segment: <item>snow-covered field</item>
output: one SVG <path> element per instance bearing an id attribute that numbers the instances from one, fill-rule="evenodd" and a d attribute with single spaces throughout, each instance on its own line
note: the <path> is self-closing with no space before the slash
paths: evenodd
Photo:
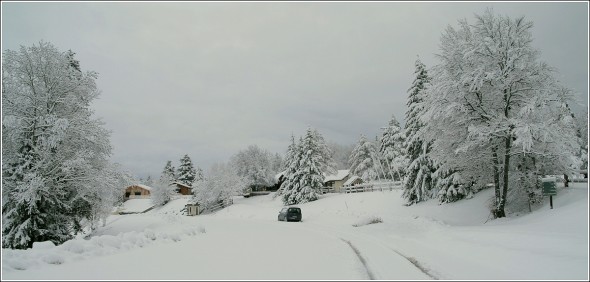
<path id="1" fill-rule="evenodd" d="M 559 194 L 554 197 L 554 209 L 549 209 L 548 201 L 534 213 L 488 221 L 487 203 L 493 195 L 492 188 L 481 192 L 471 199 L 445 205 L 432 201 L 405 207 L 398 191 L 372 192 L 352 194 L 327 194 L 317 201 L 301 205 L 304 222 L 277 222 L 277 215 L 283 204 L 271 195 L 247 198 L 235 197 L 235 204 L 213 214 L 190 217 L 180 214 L 187 199 L 177 199 L 165 206 L 151 210 L 144 214 L 114 215 L 90 239 L 79 238 L 58 246 L 42 243 L 27 251 L 2 249 L 2 279 L 51 280 L 233 280 L 355 280 L 366 279 L 411 280 L 437 279 L 454 280 L 507 280 L 520 279 L 543 280 L 588 280 L 588 183 L 573 183 L 570 188 L 559 188 Z"/>
<path id="2" fill-rule="evenodd" d="M 118 213 L 141 213 L 153 207 L 153 203 L 151 199 L 147 198 L 145 199 L 130 199 L 124 202 L 120 207 L 116 207 L 115 210 Z"/>

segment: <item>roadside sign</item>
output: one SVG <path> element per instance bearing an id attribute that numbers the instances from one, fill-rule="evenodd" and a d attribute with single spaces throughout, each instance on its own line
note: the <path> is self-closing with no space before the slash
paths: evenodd
<path id="1" fill-rule="evenodd" d="M 555 182 L 543 182 L 543 194 L 548 195 L 555 195 L 557 194 Z"/>
<path id="2" fill-rule="evenodd" d="M 556 187 L 556 177 L 546 177 L 541 179 L 543 185 L 542 190 L 543 194 L 546 195 L 555 195 L 557 194 Z"/>
<path id="3" fill-rule="evenodd" d="M 552 196 L 557 194 L 556 187 L 556 178 L 554 177 L 549 177 L 545 178 L 541 178 L 543 186 L 542 189 L 544 195 L 548 195 L 550 198 L 550 208 L 553 209 L 553 201 Z"/>

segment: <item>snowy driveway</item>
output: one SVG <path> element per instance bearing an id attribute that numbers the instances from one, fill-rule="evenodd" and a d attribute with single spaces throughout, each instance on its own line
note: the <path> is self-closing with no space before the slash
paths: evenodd
<path id="1" fill-rule="evenodd" d="M 184 204 L 180 199 L 144 214 L 113 216 L 90 240 L 76 239 L 52 248 L 46 246 L 23 251 L 3 249 L 2 279 L 49 280 L 363 280 L 370 279 L 393 280 L 425 280 L 429 279 L 464 280 L 539 280 L 585 279 L 588 272 L 588 185 L 584 183 L 561 191 L 554 200 L 555 208 L 551 210 L 545 204 L 532 214 L 486 222 L 489 212 L 486 204 L 493 195 L 491 190 L 478 193 L 474 199 L 440 206 L 434 201 L 405 208 L 398 191 L 337 195 L 326 195 L 320 200 L 302 205 L 303 222 L 278 222 L 277 215 L 282 206 L 280 200 L 267 196 L 235 199 L 235 204 L 214 214 L 188 217 L 179 213 Z M 370 219 L 381 218 L 383 223 L 365 225 Z"/>
<path id="2" fill-rule="evenodd" d="M 386 277 L 396 277 L 396 279 L 429 279 L 400 255 L 365 240 L 332 234 L 318 229 L 316 225 L 303 223 L 269 222 L 262 221 L 212 217 L 193 217 L 171 222 L 172 228 L 197 224 L 205 227 L 205 233 L 180 240 L 158 243 L 109 255 L 92 257 L 59 265 L 50 265 L 25 271 L 13 271 L 6 273 L 5 278 L 9 279 L 76 280 L 93 279 L 104 280 L 150 279 L 165 280 L 215 280 L 219 279 L 240 280 L 283 280 L 287 279 L 312 280 L 382 279 Z M 111 224 L 119 226 L 131 226 L 140 227 L 143 221 L 144 228 L 159 226 L 156 220 L 138 220 L 146 215 L 122 216 Z M 167 220 L 171 216 L 153 215 Z M 381 259 L 374 261 L 370 258 L 377 256 Z M 356 249 L 357 253 L 346 241 L 350 242 Z"/>

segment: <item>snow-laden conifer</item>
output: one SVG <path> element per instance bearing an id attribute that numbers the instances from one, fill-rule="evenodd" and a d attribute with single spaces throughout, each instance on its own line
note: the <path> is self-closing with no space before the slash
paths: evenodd
<path id="1" fill-rule="evenodd" d="M 407 158 L 405 154 L 405 143 L 406 139 L 405 134 L 399 123 L 393 114 L 392 117 L 387 127 L 386 126 L 380 140 L 379 152 L 383 159 L 385 169 L 385 173 L 384 177 L 393 180 L 402 180 L 405 175 L 405 170 L 408 164 Z"/>
<path id="2" fill-rule="evenodd" d="M 353 175 L 357 175 L 367 182 L 374 180 L 380 179 L 379 176 L 383 174 L 383 168 L 381 164 L 379 159 L 379 155 L 375 146 L 372 142 L 368 141 L 364 135 L 361 135 L 359 140 L 357 144 L 351 153 L 349 161 L 351 165 L 350 169 Z"/>
<path id="3" fill-rule="evenodd" d="M 320 133 L 314 129 L 308 128 L 304 137 L 300 139 L 299 143 L 294 146 L 293 155 L 287 154 L 286 160 L 291 159 L 286 175 L 286 181 L 281 185 L 283 204 L 290 205 L 308 202 L 317 200 L 321 192 L 325 173 L 334 169 L 333 162 L 329 150 Z"/>
<path id="4" fill-rule="evenodd" d="M 183 155 L 185 156 L 180 159 L 180 164 L 177 170 L 176 177 L 177 175 L 177 181 L 181 183 L 190 187 L 192 187 L 193 182 L 195 181 L 196 175 L 196 170 L 193 165 L 192 161 L 188 155 Z"/>
<path id="5" fill-rule="evenodd" d="M 291 142 L 288 147 L 285 155 L 284 164 L 282 168 L 285 172 L 283 176 L 285 180 L 283 182 L 275 195 L 280 196 L 285 193 L 286 190 L 291 190 L 293 186 L 292 177 L 298 169 L 299 165 L 299 154 L 298 147 L 299 145 L 295 143 L 295 137 L 291 134 Z"/>
<path id="6" fill-rule="evenodd" d="M 175 167 L 173 166 L 171 161 L 167 161 L 167 162 L 163 170 L 162 175 L 165 175 L 165 177 L 173 182 L 177 180 L 177 177 Z"/>
<path id="7" fill-rule="evenodd" d="M 430 143 L 424 142 L 420 134 L 420 131 L 424 125 L 420 119 L 424 111 L 424 103 L 426 86 L 430 81 L 425 65 L 418 59 L 415 64 L 415 73 L 416 77 L 413 82 L 412 87 L 408 90 L 409 94 L 407 103 L 408 109 L 406 116 L 405 130 L 406 138 L 405 150 L 408 161 L 408 165 L 403 185 L 404 189 L 402 196 L 411 204 L 426 200 L 432 197 L 433 175 L 436 167 L 428 155 L 431 149 Z"/>

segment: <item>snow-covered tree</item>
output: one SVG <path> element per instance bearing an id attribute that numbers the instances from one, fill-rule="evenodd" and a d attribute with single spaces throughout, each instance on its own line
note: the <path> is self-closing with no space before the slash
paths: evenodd
<path id="1" fill-rule="evenodd" d="M 172 182 L 175 181 L 177 181 L 177 175 L 176 177 L 175 167 L 173 166 L 171 161 L 167 161 L 167 162 L 162 173 L 162 174 L 166 176 L 166 178 L 172 180 Z"/>
<path id="2" fill-rule="evenodd" d="M 190 187 L 191 187 L 196 177 L 196 169 L 195 169 L 191 160 L 189 156 L 185 154 L 185 156 L 184 157 L 180 159 L 180 164 L 177 171 L 176 175 L 177 177 L 177 181 Z"/>
<path id="3" fill-rule="evenodd" d="M 149 176 L 147 177 L 144 184 L 150 187 L 154 186 L 155 184 L 154 180 L 151 177 L 151 175 L 147 175 Z"/>
<path id="4" fill-rule="evenodd" d="M 532 38 L 531 29 L 533 24 L 522 17 L 514 19 L 495 15 L 489 10 L 482 15 L 477 15 L 475 24 L 470 24 L 465 20 L 459 21 L 459 29 L 448 27 L 441 39 L 441 53 L 438 57 L 441 62 L 432 69 L 433 82 L 425 101 L 427 112 L 422 117 L 427 126 L 423 131 L 427 140 L 434 142 L 433 148 L 453 146 L 446 149 L 456 154 L 439 154 L 436 159 L 451 169 L 461 170 L 461 176 L 481 174 L 479 178 L 471 177 L 470 181 L 482 186 L 481 181 L 493 181 L 495 188 L 495 201 L 492 210 L 494 217 L 504 217 L 509 191 L 514 195 L 524 195 L 529 183 L 535 183 L 536 176 L 550 171 L 556 174 L 570 172 L 575 165 L 575 153 L 577 140 L 571 114 L 567 105 L 571 98 L 570 91 L 561 86 L 554 76 L 554 70 L 539 59 L 539 52 L 531 46 Z M 485 171 L 474 171 L 485 167 Z"/>
<path id="5" fill-rule="evenodd" d="M 111 151 L 108 132 L 101 121 L 92 117 L 93 112 L 88 105 L 100 94 L 95 82 L 97 78 L 96 72 L 82 72 L 78 61 L 74 60 L 72 52 L 60 52 L 51 43 L 41 42 L 31 47 L 21 46 L 19 51 L 6 50 L 3 55 L 2 75 L 2 245 L 6 248 L 30 248 L 34 242 L 49 240 L 57 244 L 64 242 L 89 225 L 106 216 L 105 210 L 116 201 L 117 183 L 121 183 L 115 168 L 108 161 Z"/>
<path id="6" fill-rule="evenodd" d="M 294 162 L 296 158 L 297 146 L 298 146 L 295 141 L 295 137 L 291 134 L 291 142 L 288 147 L 285 156 L 282 169 L 287 171 L 290 166 L 290 164 Z"/>
<path id="7" fill-rule="evenodd" d="M 283 161 L 284 163 L 283 159 L 280 154 L 276 153 L 271 157 L 271 170 L 274 171 L 278 173 L 282 171 L 283 171 L 283 165 L 284 167 Z"/>
<path id="8" fill-rule="evenodd" d="M 299 167 L 299 154 L 298 147 L 299 145 L 295 143 L 295 138 L 292 134 L 291 139 L 291 143 L 288 147 L 285 156 L 283 170 L 285 171 L 284 175 L 285 181 L 282 183 L 275 196 L 281 196 L 286 189 L 291 189 L 293 184 L 290 181 L 297 171 Z"/>
<path id="9" fill-rule="evenodd" d="M 249 186 L 255 190 L 274 185 L 274 176 L 279 172 L 275 170 L 271 161 L 271 154 L 267 151 L 262 149 L 255 145 L 251 145 L 246 149 L 241 151 L 234 155 L 231 160 L 239 175 L 247 179 Z"/>
<path id="10" fill-rule="evenodd" d="M 125 188 L 136 182 L 129 172 L 123 170 L 119 164 L 112 164 L 108 163 L 92 180 L 92 184 L 88 186 L 88 189 L 84 189 L 77 200 L 73 202 L 72 206 L 74 210 L 73 215 L 79 217 L 84 214 L 77 211 L 75 209 L 84 210 L 89 209 L 89 214 L 84 218 L 91 230 L 94 230 L 99 227 L 99 224 L 103 226 L 106 225 L 106 219 L 112 213 L 113 207 L 120 204 L 124 201 L 123 197 Z M 85 227 L 82 224 L 81 228 Z"/>
<path id="11" fill-rule="evenodd" d="M 405 150 L 409 165 L 406 169 L 406 174 L 404 180 L 404 190 L 402 196 L 411 204 L 426 200 L 432 197 L 433 175 L 436 167 L 428 155 L 431 149 L 430 143 L 424 142 L 420 134 L 420 130 L 425 125 L 419 120 L 424 111 L 424 107 L 423 102 L 425 98 L 425 91 L 430 80 L 425 65 L 418 59 L 415 63 L 415 78 L 412 85 L 408 91 L 409 93 L 407 104 L 406 120 L 405 129 L 406 139 Z"/>
<path id="12" fill-rule="evenodd" d="M 336 143 L 337 142 L 330 142 L 329 141 L 328 146 L 333 153 L 333 157 L 335 164 L 336 169 L 346 169 L 350 168 L 350 164 L 348 162 L 353 149 L 354 149 L 355 145 L 355 144 L 344 145 Z"/>
<path id="13" fill-rule="evenodd" d="M 194 185 L 194 182 L 200 181 L 204 179 L 204 177 L 203 170 L 199 167 L 197 166 L 195 169 L 195 178 L 193 183 Z"/>
<path id="14" fill-rule="evenodd" d="M 323 137 L 317 129 L 312 129 L 311 133 L 312 139 L 313 137 L 313 142 L 317 148 L 318 152 L 321 156 L 320 161 L 320 165 L 321 165 L 319 169 L 326 175 L 334 174 L 337 172 L 336 165 L 333 158 L 333 151 L 332 151 Z"/>
<path id="15" fill-rule="evenodd" d="M 170 178 L 170 174 L 163 172 L 160 178 L 156 182 L 151 192 L 151 200 L 155 206 L 162 206 L 169 202 L 176 193 L 176 185 L 173 185 L 174 179 Z"/>
<path id="16" fill-rule="evenodd" d="M 333 162 L 331 158 L 330 152 L 318 131 L 314 129 L 308 128 L 305 136 L 301 138 L 298 144 L 292 143 L 287 154 L 286 160 L 290 160 L 286 175 L 286 179 L 281 186 L 283 203 L 286 205 L 290 205 L 308 202 L 318 199 L 323 183 L 324 176 L 327 171 L 333 170 Z"/>
<path id="17" fill-rule="evenodd" d="M 579 134 L 580 149 L 577 155 L 580 161 L 580 169 L 588 171 L 588 114 L 588 110 L 584 109 L 582 113 L 577 114 L 576 117 L 577 130 Z"/>
<path id="18" fill-rule="evenodd" d="M 376 148 L 372 142 L 368 141 L 366 137 L 361 134 L 360 138 L 356 146 L 353 150 L 350 156 L 349 162 L 351 165 L 350 169 L 353 174 L 357 175 L 361 178 L 366 182 L 367 182 L 381 178 L 379 176 L 383 174 L 383 168 L 380 162 L 380 158 Z"/>
<path id="19" fill-rule="evenodd" d="M 200 181 L 195 182 L 195 186 L 193 188 L 193 197 L 191 201 L 199 204 L 201 209 L 206 212 L 214 205 L 215 205 L 234 196 L 239 195 L 248 185 L 247 179 L 237 174 L 237 169 L 232 163 L 224 164 L 222 163 L 213 165 L 205 178 Z"/>
<path id="20" fill-rule="evenodd" d="M 392 117 L 387 127 L 386 126 L 380 140 L 379 154 L 384 158 L 385 173 L 384 177 L 395 180 L 402 180 L 405 175 L 405 170 L 408 164 L 408 161 L 405 154 L 405 142 L 406 140 L 404 131 L 401 128 L 399 123 L 393 114 Z"/>

